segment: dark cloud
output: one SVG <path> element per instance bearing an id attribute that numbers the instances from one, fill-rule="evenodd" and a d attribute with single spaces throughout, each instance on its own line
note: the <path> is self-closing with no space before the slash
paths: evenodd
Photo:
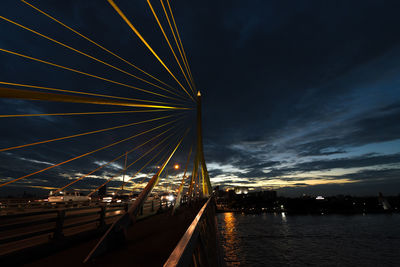
<path id="1" fill-rule="evenodd" d="M 285 173 L 289 174 L 293 172 L 301 172 L 320 171 L 329 170 L 339 168 L 343 169 L 363 167 L 372 166 L 377 166 L 387 164 L 398 164 L 400 167 L 400 154 L 391 155 L 369 156 L 369 155 L 357 157 L 347 158 L 341 158 L 329 160 L 316 160 L 308 162 L 302 163 L 297 164 L 290 168 L 282 168 L 277 170 L 278 172 L 274 174 L 277 176 L 284 175 Z M 274 177 L 269 174 L 270 177 Z"/>
<path id="2" fill-rule="evenodd" d="M 244 185 L 264 181 L 267 186 L 270 179 L 285 176 L 282 180 L 302 181 L 296 184 L 304 190 L 307 178 L 295 174 L 335 169 L 364 168 L 376 168 L 376 172 L 363 170 L 342 178 L 355 180 L 364 193 L 375 192 L 374 184 L 365 182 L 375 177 L 388 188 L 395 185 L 396 167 L 383 173 L 382 165 L 399 164 L 400 142 L 400 81 L 398 77 L 400 54 L 399 2 L 393 1 L 337 1 L 333 2 L 309 1 L 196 1 L 177 1 L 172 3 L 177 22 L 195 81 L 203 96 L 203 116 L 205 153 L 212 177 L 225 177 L 224 183 L 235 183 L 235 178 Z M 177 86 L 175 82 L 128 27 L 105 1 L 63 1 L 45 0 L 35 4 L 57 18 L 169 84 Z M 45 167 L 47 163 L 57 163 L 150 128 L 157 123 L 151 123 L 85 137 L 41 145 L 37 147 L 0 153 L 0 179 L 11 179 Z M 165 101 L 165 99 L 23 59 L 0 52 L 0 80 L 126 97 Z M 0 147 L 7 147 L 140 121 L 154 115 L 135 114 L 125 115 L 86 117 L 49 117 L 18 119 L 2 119 Z M 40 58 L 142 88 L 149 88 L 146 84 L 34 35 L 7 22 L 0 21 L 1 36 L 0 47 Z M 139 76 L 136 70 L 53 22 L 21 2 L 6 0 L 0 4 L 0 14 Z M 121 0 L 117 2 L 145 38 L 179 78 L 183 79 L 145 1 L 136 3 Z M 45 179 L 51 187 L 61 185 L 68 180 L 65 175 L 88 172 L 97 166 L 95 162 L 105 162 L 146 140 L 144 136 L 30 178 L 33 184 Z M 29 101 L 0 100 L 0 114 L 102 111 L 128 110 L 126 108 L 105 107 L 76 104 L 59 104 Z M 184 145 L 184 153 L 178 153 L 174 160 L 184 164 L 193 136 L 192 132 Z M 320 185 L 311 188 L 333 193 L 340 191 L 338 185 Z M 155 141 L 130 154 L 129 159 L 133 161 L 153 145 Z M 194 112 L 188 112 L 189 118 L 182 123 L 181 131 L 188 125 L 194 127 Z M 152 1 L 163 23 L 167 25 L 158 1 Z M 355 183 L 345 185 L 349 192 L 359 190 Z M 106 176 L 113 171 L 107 168 L 96 175 Z M 324 179 L 336 179 L 326 174 Z M 132 173 L 139 168 L 133 166 Z"/>
<path id="3" fill-rule="evenodd" d="M 316 195 L 322 195 L 327 193 L 331 194 L 354 195 L 364 195 L 377 196 L 379 192 L 383 192 L 388 195 L 398 195 L 398 189 L 400 185 L 400 173 L 399 169 L 388 169 L 384 170 L 366 170 L 347 175 L 343 175 L 342 178 L 350 178 L 358 182 L 344 184 L 333 184 L 311 185 L 303 183 L 301 188 L 297 187 L 297 185 L 289 187 L 283 187 L 278 191 L 281 193 L 293 196 L 297 196 L 301 193 Z M 372 187 L 375 190 L 371 190 Z"/>

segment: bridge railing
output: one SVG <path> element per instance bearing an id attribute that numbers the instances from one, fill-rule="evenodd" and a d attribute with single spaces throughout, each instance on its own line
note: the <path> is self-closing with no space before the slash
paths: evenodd
<path id="1" fill-rule="evenodd" d="M 79 203 L 75 203 L 79 207 L 57 205 L 56 208 L 49 206 L 49 208 L 43 208 L 29 212 L 22 212 L 6 215 L 0 215 L 0 256 L 6 255 L 17 251 L 51 242 L 56 242 L 81 233 L 92 231 L 103 231 L 118 217 L 125 213 L 132 203 L 93 203 L 87 204 Z M 161 202 L 159 198 L 145 201 L 139 213 L 139 219 L 154 214 L 161 208 L 167 207 L 172 203 Z"/>
<path id="2" fill-rule="evenodd" d="M 40 211 L 46 209 L 74 208 L 87 207 L 92 207 L 99 206 L 102 202 L 95 201 L 63 202 L 52 202 L 32 200 L 13 200 L 5 199 L 7 200 L 2 199 L 0 202 L 0 216 L 7 215 L 22 213 L 31 213 L 36 211 Z"/>
<path id="3" fill-rule="evenodd" d="M 164 265 L 164 267 L 184 266 L 223 266 L 220 248 L 218 241 L 217 224 L 215 213 L 215 202 L 214 197 L 210 197 L 206 203 L 204 204 L 170 256 Z"/>

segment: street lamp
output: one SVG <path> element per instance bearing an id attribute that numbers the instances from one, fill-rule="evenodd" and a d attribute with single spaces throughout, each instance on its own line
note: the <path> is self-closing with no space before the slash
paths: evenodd
<path id="1" fill-rule="evenodd" d="M 180 169 L 180 165 L 176 163 L 171 167 L 167 168 L 165 168 L 165 171 L 166 175 L 165 176 L 167 180 L 168 178 L 168 174 L 169 170 L 170 172 L 172 171 L 176 171 Z M 167 190 L 169 190 L 169 186 L 166 186 Z M 167 183 L 170 184 L 170 182 Z"/>

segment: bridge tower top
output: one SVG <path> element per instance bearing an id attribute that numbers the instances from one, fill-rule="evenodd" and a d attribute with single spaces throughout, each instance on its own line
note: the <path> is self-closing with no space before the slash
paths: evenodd
<path id="1" fill-rule="evenodd" d="M 212 190 L 208 172 L 204 157 L 203 145 L 202 124 L 202 112 L 201 93 L 199 90 L 197 93 L 197 125 L 196 148 L 196 154 L 194 160 L 194 167 L 193 171 L 190 185 L 189 190 L 189 195 L 194 197 L 196 193 L 196 187 L 195 189 L 196 184 L 201 186 L 201 193 L 204 197 L 208 197 Z"/>

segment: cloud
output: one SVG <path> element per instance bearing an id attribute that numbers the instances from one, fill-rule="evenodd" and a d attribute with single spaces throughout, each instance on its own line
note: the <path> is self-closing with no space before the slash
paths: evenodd
<path id="1" fill-rule="evenodd" d="M 398 2 L 382 3 L 374 1 L 364 1 L 361 9 L 359 3 L 328 4 L 316 1 L 291 3 L 262 1 L 234 1 L 227 3 L 211 1 L 180 1 L 172 5 L 197 88 L 202 91 L 204 151 L 210 174 L 215 184 L 263 186 L 270 184 L 282 187 L 338 192 L 339 183 L 350 190 L 374 191 L 376 183 L 387 183 L 385 188 L 394 187 L 400 150 L 400 107 L 399 74 L 400 44 Z M 43 0 L 37 6 L 173 87 L 179 86 L 107 3 L 88 1 L 59 1 Z M 158 124 L 150 123 L 97 134 L 0 153 L 0 179 L 5 182 L 91 151 L 146 130 Z M 117 126 L 151 118 L 160 114 L 136 114 L 107 116 L 63 116 L 8 119 L 2 118 L 3 127 L 0 133 L 0 148 L 8 147 Z M 1 53 L 0 80 L 132 98 L 167 101 L 159 97 L 5 54 Z M 0 46 L 137 87 L 158 91 L 147 84 L 31 34 L 3 21 L 0 25 L 3 35 Z M 0 8 L 6 16 L 98 58 L 141 77 L 142 73 L 101 50 L 21 3 L 2 1 Z M 146 141 L 154 134 L 162 133 L 161 129 L 34 176 L 14 185 L 36 187 L 36 183 L 50 188 L 64 185 L 79 174 L 86 174 L 103 164 Z M 185 81 L 145 2 L 132 3 L 120 0 L 119 6 L 134 20 L 134 24 L 179 79 Z M 1 99 L 0 114 L 46 113 L 130 110 L 126 108 L 34 101 L 7 100 Z M 84 188 L 94 188 L 125 165 L 123 158 L 75 185 Z M 184 166 L 193 136 L 192 132 L 172 160 Z M 127 162 L 132 162 L 161 140 L 157 139 L 129 154 Z M 189 119 L 183 120 L 185 127 L 194 124 L 195 111 L 188 111 Z M 153 154 L 128 170 L 132 176 Z M 154 172 L 154 162 L 140 174 Z M 120 184 L 120 176 L 109 187 L 117 188 Z M 7 194 L 13 190 L 0 189 L 0 194 Z M 154 3 L 156 9 L 161 10 L 159 3 Z M 172 136 L 177 140 L 181 132 Z M 189 172 L 192 167 L 193 158 L 189 165 Z"/>

